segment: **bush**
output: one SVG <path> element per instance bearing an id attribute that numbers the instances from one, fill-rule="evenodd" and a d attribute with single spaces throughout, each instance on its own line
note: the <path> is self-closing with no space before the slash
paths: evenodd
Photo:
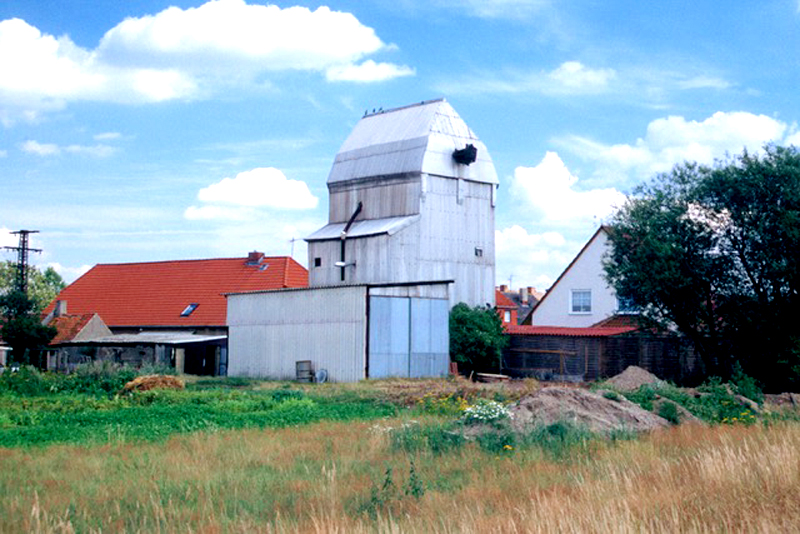
<path id="1" fill-rule="evenodd" d="M 5 370 L 0 376 L 0 391 L 4 391 L 22 396 L 36 396 L 45 394 L 50 392 L 52 386 L 47 381 L 42 373 L 32 366 L 21 366 L 18 371 L 13 372 L 9 369 Z"/>
<path id="2" fill-rule="evenodd" d="M 501 369 L 502 357 L 502 349 L 508 345 L 508 337 L 505 335 L 501 320 L 495 309 L 480 307 L 471 308 L 463 303 L 459 303 L 451 310 L 449 318 L 450 346 L 450 356 L 453 361 L 458 362 L 460 370 L 467 373 L 472 371 L 483 372 L 497 372 Z"/>
<path id="3" fill-rule="evenodd" d="M 737 393 L 760 404 L 764 399 L 764 394 L 756 379 L 745 374 L 738 360 L 734 365 L 731 379 L 731 383 L 735 388 Z"/>
<path id="4" fill-rule="evenodd" d="M 668 421 L 672 424 L 675 425 L 679 424 L 679 415 L 677 406 L 674 402 L 666 401 L 659 405 L 658 415 Z"/>

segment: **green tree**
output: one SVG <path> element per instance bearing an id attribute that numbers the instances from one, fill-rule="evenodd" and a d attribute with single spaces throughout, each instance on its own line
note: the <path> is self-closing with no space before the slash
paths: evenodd
<path id="1" fill-rule="evenodd" d="M 459 303 L 451 311 L 449 317 L 450 352 L 451 360 L 459 363 L 460 370 L 468 373 L 472 371 L 481 372 L 497 372 L 501 369 L 502 357 L 502 350 L 508 345 L 508 339 L 504 332 L 501 320 L 495 309 L 482 307 L 470 308 L 466 303 Z"/>
<path id="2" fill-rule="evenodd" d="M 12 358 L 15 362 L 28 365 L 34 365 L 40 368 L 45 367 L 42 357 L 42 349 L 48 345 L 57 332 L 54 327 L 42 325 L 39 315 L 35 308 L 35 301 L 16 289 L 0 295 L 0 312 L 3 322 L 0 334 L 5 343 L 12 348 Z"/>
<path id="3" fill-rule="evenodd" d="M 800 299 L 800 279 L 796 257 L 800 247 L 800 153 L 794 148 L 767 146 L 762 154 L 743 153 L 709 167 L 687 162 L 637 189 L 627 203 L 616 213 L 609 228 L 610 248 L 604 264 L 606 277 L 620 297 L 629 299 L 642 310 L 642 316 L 666 327 L 673 326 L 693 341 L 707 373 L 729 378 L 737 361 L 745 371 L 774 390 L 800 385 L 800 336 L 794 322 Z"/>
<path id="4" fill-rule="evenodd" d="M 47 267 L 43 272 L 34 266 L 28 266 L 28 294 L 34 302 L 34 310 L 40 312 L 57 296 L 59 292 L 65 288 L 66 284 L 60 275 L 51 267 Z M 17 271 L 17 266 L 15 262 L 11 261 L 0 262 L 0 294 L 14 290 Z"/>

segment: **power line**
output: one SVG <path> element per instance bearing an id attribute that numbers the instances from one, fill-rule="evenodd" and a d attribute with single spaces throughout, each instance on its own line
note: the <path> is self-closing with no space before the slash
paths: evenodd
<path id="1" fill-rule="evenodd" d="M 16 278 L 15 281 L 16 289 L 21 292 L 27 294 L 28 280 L 28 256 L 29 252 L 41 252 L 41 249 L 33 249 L 28 246 L 29 238 L 29 234 L 38 233 L 38 230 L 20 230 L 11 232 L 11 234 L 19 235 L 19 246 L 15 247 L 6 246 L 5 249 L 16 251 L 18 254 Z"/>

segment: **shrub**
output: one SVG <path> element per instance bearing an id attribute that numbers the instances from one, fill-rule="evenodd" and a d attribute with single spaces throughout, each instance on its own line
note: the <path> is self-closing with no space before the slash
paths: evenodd
<path id="1" fill-rule="evenodd" d="M 502 350 L 508 343 L 508 337 L 505 335 L 501 320 L 495 309 L 480 307 L 471 308 L 464 303 L 458 303 L 451 311 L 449 317 L 450 351 L 451 359 L 459 364 L 460 370 L 467 373 L 474 371 L 498 372 L 501 368 Z"/>
<path id="2" fill-rule="evenodd" d="M 734 365 L 731 379 L 731 383 L 734 387 L 737 393 L 760 404 L 764 399 L 764 394 L 757 380 L 750 376 L 745 374 L 738 360 Z"/>
<path id="3" fill-rule="evenodd" d="M 45 394 L 50 392 L 50 385 L 47 381 L 42 373 L 32 366 L 21 366 L 18 371 L 14 372 L 7 370 L 0 375 L 0 389 L 21 396 L 36 396 Z"/>
<path id="4" fill-rule="evenodd" d="M 674 402 L 666 401 L 661 403 L 658 409 L 658 415 L 668 421 L 672 424 L 675 425 L 679 424 L 679 415 L 677 406 Z"/>

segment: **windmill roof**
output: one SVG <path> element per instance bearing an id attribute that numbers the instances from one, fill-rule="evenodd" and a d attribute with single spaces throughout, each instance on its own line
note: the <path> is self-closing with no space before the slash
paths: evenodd
<path id="1" fill-rule="evenodd" d="M 356 125 L 341 147 L 336 157 L 328 179 L 328 184 L 369 177 L 417 173 L 423 173 L 496 184 L 498 180 L 491 158 L 485 146 L 446 100 L 440 99 L 365 115 Z M 473 164 L 463 165 L 455 163 L 452 156 L 455 149 L 464 149 L 470 143 L 477 148 L 477 159 Z"/>

